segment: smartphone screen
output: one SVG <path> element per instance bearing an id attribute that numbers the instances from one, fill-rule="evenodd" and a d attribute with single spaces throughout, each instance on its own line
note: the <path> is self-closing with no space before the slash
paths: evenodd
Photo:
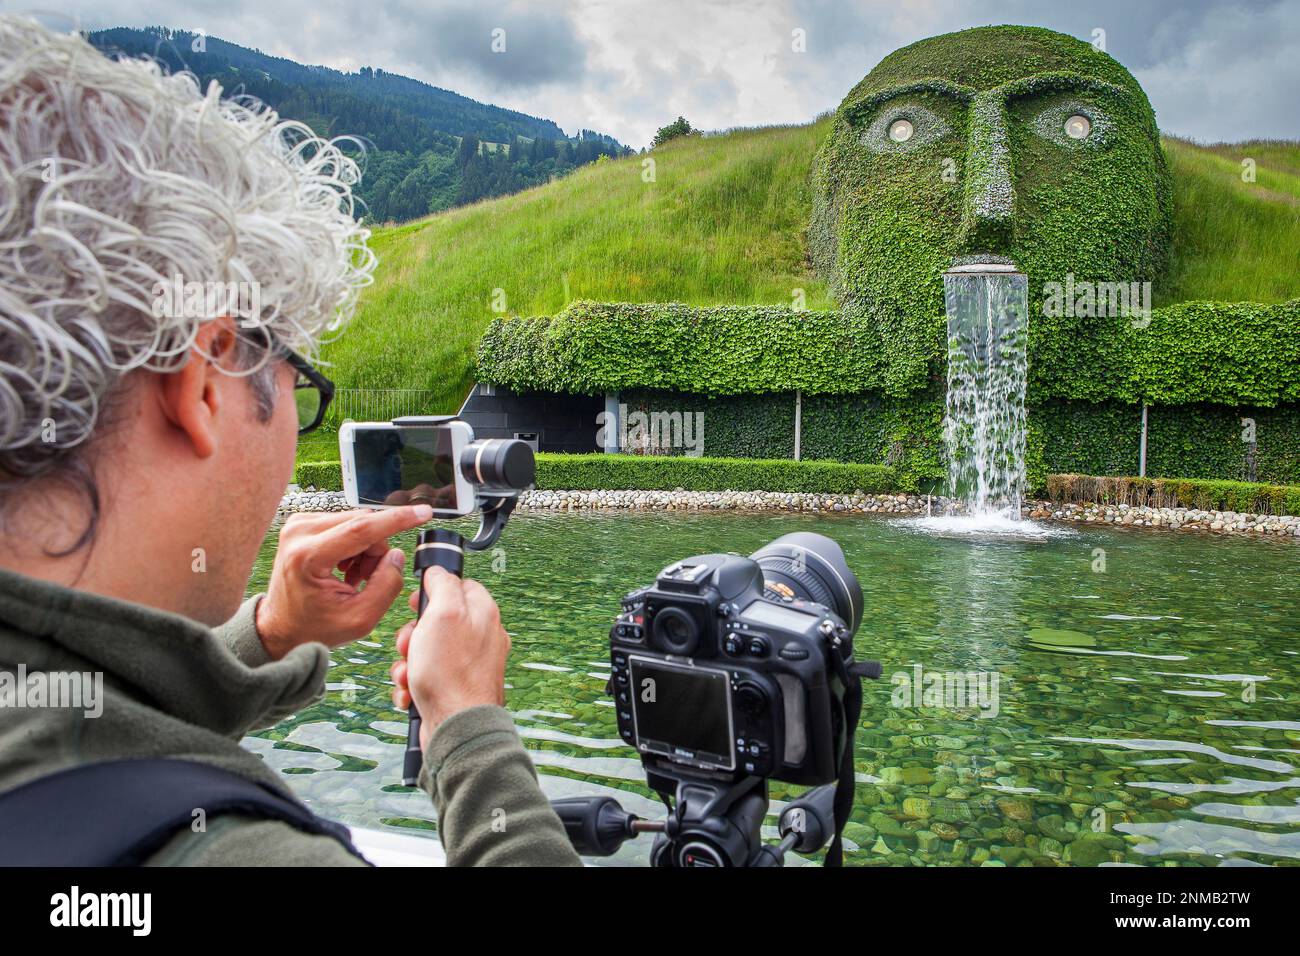
<path id="1" fill-rule="evenodd" d="M 349 492 L 355 491 L 354 505 L 376 507 L 427 504 L 442 514 L 463 514 L 469 509 L 461 506 L 465 481 L 458 474 L 457 461 L 465 442 L 455 427 L 396 427 L 389 425 L 353 425 L 340 433 L 341 444 L 351 441 L 351 455 L 344 454 L 345 459 L 350 459 Z"/>

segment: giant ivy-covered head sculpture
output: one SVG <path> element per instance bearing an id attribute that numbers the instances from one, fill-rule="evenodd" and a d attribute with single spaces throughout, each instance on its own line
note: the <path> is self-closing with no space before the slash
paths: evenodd
<path id="1" fill-rule="evenodd" d="M 845 98 L 813 168 L 814 217 L 809 238 L 813 259 L 847 309 L 867 311 L 880 329 L 884 384 L 891 391 L 904 391 L 924 383 L 928 360 L 943 354 L 943 272 L 962 261 L 1010 261 L 1028 274 L 1032 313 L 1047 281 L 1135 282 L 1155 279 L 1164 263 L 1170 230 L 1171 187 L 1152 108 L 1136 79 L 1112 57 L 1077 39 L 1041 28 L 1000 26 L 973 29 L 923 40 L 886 56 Z M 1089 330 L 1079 326 L 1070 334 L 1087 337 Z"/>

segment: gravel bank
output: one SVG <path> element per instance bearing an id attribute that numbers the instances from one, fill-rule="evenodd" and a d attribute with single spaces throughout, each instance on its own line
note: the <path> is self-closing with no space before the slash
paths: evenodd
<path id="1" fill-rule="evenodd" d="M 678 491 L 532 491 L 522 494 L 517 511 L 580 511 L 603 510 L 798 512 L 863 514 L 920 515 L 927 513 L 927 498 L 914 495 L 817 494 L 774 492 L 694 492 Z M 1066 504 L 1037 500 L 1028 502 L 1023 509 L 1024 516 L 1033 520 L 1078 524 L 1109 524 L 1177 531 L 1198 531 L 1229 535 L 1246 535 L 1300 538 L 1300 517 L 1263 515 L 1176 508 L 1131 507 L 1124 505 Z M 290 486 L 279 506 L 280 517 L 296 512 L 342 511 L 347 509 L 342 493 Z M 928 502 L 934 514 L 942 514 L 949 505 L 948 499 L 935 497 Z"/>

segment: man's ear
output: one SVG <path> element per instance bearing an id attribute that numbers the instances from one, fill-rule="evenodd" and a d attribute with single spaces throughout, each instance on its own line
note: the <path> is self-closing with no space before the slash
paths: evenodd
<path id="1" fill-rule="evenodd" d="M 221 406 L 224 387 L 230 383 L 230 377 L 219 368 L 232 358 L 236 343 L 236 334 L 232 318 L 223 317 L 204 324 L 198 333 L 187 363 L 177 372 L 163 375 L 159 395 L 160 406 L 165 418 L 187 438 L 199 458 L 208 458 L 217 450 L 216 418 Z"/>

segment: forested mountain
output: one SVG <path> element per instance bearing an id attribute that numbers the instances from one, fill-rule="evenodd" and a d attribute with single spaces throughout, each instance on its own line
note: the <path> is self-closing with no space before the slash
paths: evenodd
<path id="1" fill-rule="evenodd" d="M 548 180 L 606 155 L 619 156 L 631 151 L 612 138 L 587 130 L 570 139 L 553 121 L 485 104 L 404 76 L 367 66 L 352 74 L 275 57 L 216 38 L 162 27 L 116 28 L 90 33 L 88 40 L 108 53 L 154 57 L 172 71 L 192 71 L 204 86 L 216 79 L 229 95 L 251 95 L 275 108 L 282 116 L 307 123 L 321 136 L 351 135 L 365 142 L 362 179 L 358 194 L 366 206 L 358 212 L 374 222 L 403 221 L 488 197 L 508 194 Z"/>

